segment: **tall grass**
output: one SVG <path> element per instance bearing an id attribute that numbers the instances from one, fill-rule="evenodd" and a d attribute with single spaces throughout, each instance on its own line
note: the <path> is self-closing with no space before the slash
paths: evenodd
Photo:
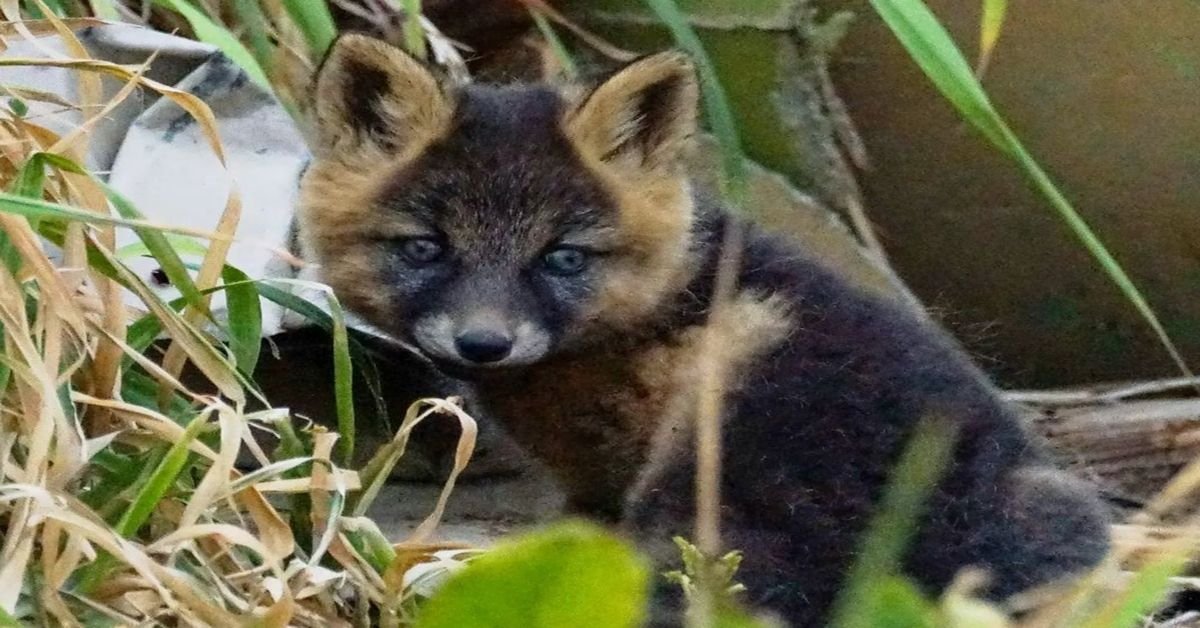
<path id="1" fill-rule="evenodd" d="M 56 22 L 73 59 L 0 58 L 0 64 L 68 68 L 85 84 L 103 73 L 126 84 L 107 102 L 85 89 L 77 106 L 84 120 L 77 130 L 59 136 L 25 115 L 30 108 L 18 98 L 0 113 L 0 297 L 0 614 L 0 625 L 134 625 L 156 620 L 193 625 L 327 626 L 371 614 L 387 626 L 409 620 L 418 593 L 403 575 L 441 548 L 427 541 L 474 446 L 474 423 L 453 402 L 429 399 L 412 409 L 397 438 L 401 444 L 416 423 L 446 414 L 464 426 L 455 468 L 435 511 L 410 539 L 395 545 L 362 519 L 404 446 L 390 445 L 364 470 L 348 469 L 353 420 L 350 383 L 351 346 L 337 301 L 330 296 L 327 313 L 295 295 L 280 281 L 251 277 L 227 264 L 224 256 L 235 237 L 240 205 L 234 192 L 210 231 L 185 229 L 149 222 L 132 202 L 79 165 L 87 151 L 88 129 L 136 90 L 151 90 L 175 102 L 198 122 L 216 155 L 223 155 L 216 120 L 201 100 L 145 78 L 144 70 L 91 59 L 62 22 Z M 335 383 L 341 436 L 321 428 L 296 429 L 286 409 L 250 410 L 252 402 L 265 403 L 251 378 L 260 347 L 262 297 L 328 325 L 334 336 Z M 130 254 L 153 257 L 183 296 L 166 303 L 125 264 Z M 194 391 L 179 376 L 188 361 L 219 394 Z M 218 324 L 206 301 L 215 292 L 226 292 L 229 322 Z M 137 247 L 115 250 L 116 229 L 131 229 L 142 241 Z M 56 266 L 44 251 L 43 238 L 59 246 L 62 261 Z M 184 263 L 184 250 L 203 254 L 198 265 Z M 154 339 L 160 335 L 167 349 L 155 358 Z M 245 455 L 256 461 L 248 470 L 234 466 Z M 139 307 L 127 307 L 122 294 L 137 295 Z M 31 90 L 16 90 L 27 98 L 49 98 Z"/>

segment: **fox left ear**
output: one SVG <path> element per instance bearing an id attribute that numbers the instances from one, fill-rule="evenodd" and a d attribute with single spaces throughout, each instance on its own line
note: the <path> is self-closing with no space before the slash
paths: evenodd
<path id="1" fill-rule="evenodd" d="M 686 56 L 677 52 L 665 52 L 642 58 L 620 70 L 588 94 L 565 115 L 564 129 L 580 149 L 602 161 L 632 168 L 649 169 L 672 168 L 682 162 L 697 126 L 698 88 L 692 64 Z"/>
<path id="2" fill-rule="evenodd" d="M 403 51 L 385 42 L 364 35 L 346 34 L 336 41 L 318 72 L 315 85 L 314 108 L 319 148 L 331 152 L 369 147 L 395 152 L 434 136 L 446 128 L 452 116 L 452 105 L 435 76 L 421 63 Z"/>

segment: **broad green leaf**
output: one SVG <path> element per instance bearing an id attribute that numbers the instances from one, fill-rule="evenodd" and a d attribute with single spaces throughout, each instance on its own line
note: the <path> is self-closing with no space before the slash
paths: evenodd
<path id="1" fill-rule="evenodd" d="M 243 69 L 252 80 L 267 90 L 271 90 L 271 86 L 265 72 L 247 48 L 227 29 L 214 21 L 202 11 L 183 0 L 155 0 L 156 3 L 177 12 L 186 19 L 200 41 L 214 45 L 231 60 Z M 318 4 L 318 0 L 305 0 L 305 4 Z"/>
<path id="2" fill-rule="evenodd" d="M 1191 370 L 1148 302 L 1122 267 L 1003 120 L 993 106 L 962 55 L 945 29 L 921 0 L 870 0 L 872 5 L 926 75 L 949 101 L 958 109 L 961 115 L 1002 152 L 1015 160 L 1033 183 L 1146 322 L 1180 370 L 1190 376 Z"/>
<path id="3" fill-rule="evenodd" d="M 448 581 L 428 602 L 418 619 L 417 628 L 559 628 L 571 626 L 595 628 L 631 628 L 641 625 L 646 607 L 650 571 L 644 562 L 620 539 L 590 524 L 566 523 L 501 544 L 475 560 Z"/>
<path id="4" fill-rule="evenodd" d="M 924 597 L 915 585 L 899 577 L 884 578 L 873 587 L 869 594 L 869 598 L 865 606 L 869 616 L 868 623 L 862 624 L 873 628 L 936 628 L 936 606 Z M 966 625 L 955 628 L 971 628 Z"/>

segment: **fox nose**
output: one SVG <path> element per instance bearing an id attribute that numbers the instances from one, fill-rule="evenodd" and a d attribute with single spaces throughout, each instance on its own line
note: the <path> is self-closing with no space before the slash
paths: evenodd
<path id="1" fill-rule="evenodd" d="M 488 363 L 500 361 L 509 355 L 513 346 L 513 341 L 511 337 L 503 333 L 491 330 L 468 330 L 458 335 L 455 339 L 455 344 L 460 356 L 473 362 L 482 363 Z"/>

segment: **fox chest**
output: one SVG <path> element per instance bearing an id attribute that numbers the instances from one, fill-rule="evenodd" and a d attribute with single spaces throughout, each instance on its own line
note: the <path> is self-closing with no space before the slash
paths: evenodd
<path id="1" fill-rule="evenodd" d="M 715 382 L 728 390 L 742 385 L 741 373 L 751 370 L 764 354 L 784 341 L 790 328 L 789 309 L 776 299 L 743 295 L 703 325 L 686 327 L 665 338 L 583 356 L 548 361 L 504 382 L 491 382 L 480 389 L 483 403 L 521 445 L 543 460 L 564 483 L 573 500 L 601 504 L 608 508 L 622 500 L 666 435 L 672 439 L 687 437 L 700 383 L 716 370 Z"/>
<path id="2" fill-rule="evenodd" d="M 651 439 L 663 416 L 673 414 L 687 396 L 687 373 L 694 372 L 695 353 L 691 343 L 664 343 L 629 352 L 616 352 L 547 363 L 501 385 L 488 386 L 482 391 L 485 403 L 493 415 L 500 419 L 519 442 L 558 470 L 579 467 L 580 474 L 605 473 L 619 475 L 634 474 L 644 460 Z"/>

